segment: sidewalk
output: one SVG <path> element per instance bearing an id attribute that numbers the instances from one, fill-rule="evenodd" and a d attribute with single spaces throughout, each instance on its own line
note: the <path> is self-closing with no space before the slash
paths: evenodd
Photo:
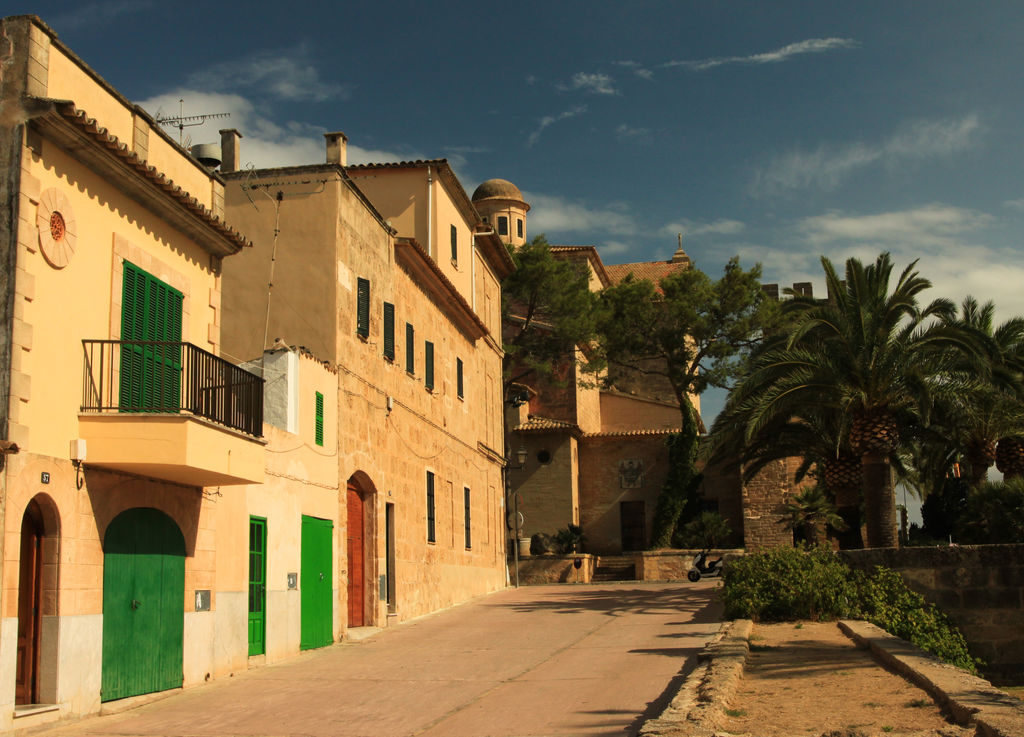
<path id="1" fill-rule="evenodd" d="M 667 705 L 706 642 L 718 632 L 720 610 L 714 599 L 714 583 L 650 584 L 631 582 L 617 585 L 543 586 L 510 589 L 386 631 L 365 640 L 336 645 L 276 664 L 215 681 L 125 713 L 65 723 L 35 734 L 53 736 L 223 737 L 227 735 L 422 737 L 539 737 L 543 735 L 635 735 L 644 720 L 656 715 Z"/>

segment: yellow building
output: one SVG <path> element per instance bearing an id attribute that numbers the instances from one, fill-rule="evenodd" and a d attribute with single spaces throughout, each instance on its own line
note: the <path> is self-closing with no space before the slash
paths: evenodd
<path id="1" fill-rule="evenodd" d="M 126 100 L 61 43 L 47 26 L 31 15 L 0 20 L 6 52 L 0 87 L 0 201 L 8 203 L 0 215 L 0 431 L 2 435 L 2 586 L 0 596 L 0 729 L 21 728 L 57 716 L 95 712 L 103 701 L 200 682 L 225 669 L 214 636 L 225 620 L 245 619 L 245 585 L 223 580 L 218 519 L 221 500 L 235 500 L 241 485 L 263 482 L 262 380 L 221 359 L 221 263 L 250 244 L 224 221 L 224 181 L 184 153 L 143 111 Z"/>
<path id="2" fill-rule="evenodd" d="M 307 439 L 301 445 L 334 464 L 335 504 L 320 513 L 304 506 L 281 507 L 282 494 L 264 493 L 248 495 L 248 514 L 265 520 L 267 539 L 295 549 L 294 525 L 299 514 L 321 520 L 331 531 L 331 562 L 338 588 L 329 616 L 335 639 L 354 626 L 383 626 L 427 613 L 505 586 L 502 467 L 500 308 L 500 280 L 513 266 L 501 242 L 482 222 L 445 161 L 346 168 L 344 135 L 327 133 L 325 163 L 239 172 L 239 134 L 224 130 L 222 144 L 227 219 L 253 239 L 255 247 L 224 265 L 224 353 L 245 360 L 276 344 L 282 356 L 295 354 L 294 346 L 324 362 L 334 374 L 334 386 L 319 398 L 301 387 L 293 402 L 295 417 L 321 416 L 338 428 L 314 447 Z M 272 603 L 266 623 L 267 657 L 272 658 L 271 638 L 296 613 L 285 605 L 275 616 Z M 283 375 L 279 366 L 264 368 L 268 385 Z M 282 583 L 271 573 L 268 593 Z M 272 470 L 268 460 L 268 478 L 290 471 Z"/>

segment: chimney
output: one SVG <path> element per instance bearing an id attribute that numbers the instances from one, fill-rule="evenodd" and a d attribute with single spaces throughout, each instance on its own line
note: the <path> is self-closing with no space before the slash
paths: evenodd
<path id="1" fill-rule="evenodd" d="M 239 142 L 243 135 L 235 129 L 225 129 L 219 131 L 221 138 L 221 173 L 228 173 L 238 171 L 240 164 L 240 147 Z"/>
<path id="2" fill-rule="evenodd" d="M 331 164 L 337 164 L 343 167 L 347 166 L 347 138 L 345 134 L 339 131 L 324 134 L 326 141 L 326 163 Z"/>

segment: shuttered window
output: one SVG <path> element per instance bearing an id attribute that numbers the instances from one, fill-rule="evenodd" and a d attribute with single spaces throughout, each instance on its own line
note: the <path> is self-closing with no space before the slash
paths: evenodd
<path id="1" fill-rule="evenodd" d="M 390 361 L 394 361 L 395 357 L 395 324 L 394 305 L 385 301 L 383 304 L 383 349 L 384 357 Z"/>
<path id="2" fill-rule="evenodd" d="M 153 411 L 176 412 L 180 409 L 180 388 L 182 365 L 182 350 L 181 346 L 183 294 L 145 271 L 125 260 L 123 267 L 121 337 L 122 342 L 119 395 L 121 411 Z M 156 341 L 166 345 L 155 345 Z"/>
<path id="3" fill-rule="evenodd" d="M 366 279 L 358 278 L 357 283 L 357 334 L 364 338 L 369 336 L 370 281 Z"/>
<path id="4" fill-rule="evenodd" d="M 458 248 L 457 227 L 453 224 L 450 229 L 451 241 L 451 260 L 457 264 L 458 260 Z"/>
<path id="5" fill-rule="evenodd" d="M 406 371 L 411 374 L 415 374 L 415 332 L 412 323 L 406 323 Z"/>
<path id="6" fill-rule="evenodd" d="M 457 394 L 458 398 L 463 399 L 464 397 L 464 370 L 463 361 L 459 358 L 457 358 L 456 365 L 456 369 L 457 377 L 456 375 Z"/>
<path id="7" fill-rule="evenodd" d="M 324 446 L 324 397 L 322 393 L 316 391 L 315 396 L 315 444 L 319 446 Z"/>
<path id="8" fill-rule="evenodd" d="M 464 520 L 465 542 L 465 546 L 468 550 L 472 546 L 471 525 L 471 493 L 469 487 L 464 487 Z"/>
<path id="9" fill-rule="evenodd" d="M 499 235 L 508 235 L 508 216 L 498 216 L 498 231 Z"/>
<path id="10" fill-rule="evenodd" d="M 430 542 L 436 542 L 435 514 L 435 505 L 434 476 L 433 472 L 428 471 L 426 481 L 427 526 L 427 540 Z"/>
<path id="11" fill-rule="evenodd" d="M 424 381 L 425 387 L 429 390 L 433 390 L 434 386 L 434 344 L 427 340 L 425 343 L 424 370 Z"/>

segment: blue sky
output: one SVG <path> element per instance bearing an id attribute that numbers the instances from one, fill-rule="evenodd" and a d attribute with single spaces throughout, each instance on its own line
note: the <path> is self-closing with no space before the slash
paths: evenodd
<path id="1" fill-rule="evenodd" d="M 350 162 L 448 157 L 469 192 L 482 180 L 498 176 L 517 183 L 533 207 L 528 224 L 530 235 L 545 232 L 553 243 L 596 245 L 608 264 L 670 257 L 679 231 L 695 264 L 715 276 L 732 254 L 763 265 L 765 282 L 811 281 L 823 292 L 819 256 L 866 258 L 888 249 L 900 266 L 918 257 L 920 271 L 936 285 L 932 297 L 994 299 L 1001 320 L 1024 312 L 1024 76 L 1021 72 L 1024 2 L 788 2 L 602 0 L 503 4 L 445 2 L 206 3 L 112 0 L 92 3 L 38 2 L 4 12 L 36 12 L 79 55 L 126 96 L 155 112 L 176 113 L 182 97 L 186 114 L 230 112 L 232 119 L 189 130 L 193 143 L 218 141 L 217 128 L 229 126 L 242 130 L 242 161 L 260 166 L 321 162 L 324 155 L 322 132 L 342 129 L 350 139 Z"/>

